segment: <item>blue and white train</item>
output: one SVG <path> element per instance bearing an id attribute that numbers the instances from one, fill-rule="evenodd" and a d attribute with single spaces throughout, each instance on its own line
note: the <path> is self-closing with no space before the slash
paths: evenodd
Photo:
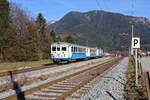
<path id="1" fill-rule="evenodd" d="M 87 59 L 91 58 L 95 58 L 102 57 L 103 55 L 103 51 L 100 47 L 100 49 L 96 48 L 93 48 L 85 46 L 78 45 L 69 43 L 61 42 L 54 42 L 56 43 L 52 43 L 51 46 L 51 59 L 52 59 L 54 63 L 58 63 L 62 61 L 69 61 L 67 62 L 74 60 Z"/>

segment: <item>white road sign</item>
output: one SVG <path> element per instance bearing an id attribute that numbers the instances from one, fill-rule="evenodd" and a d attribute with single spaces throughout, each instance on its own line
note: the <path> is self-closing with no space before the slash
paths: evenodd
<path id="1" fill-rule="evenodd" d="M 136 48 L 134 49 L 139 48 L 140 48 L 140 38 L 138 37 L 133 37 L 132 40 L 132 48 Z"/>

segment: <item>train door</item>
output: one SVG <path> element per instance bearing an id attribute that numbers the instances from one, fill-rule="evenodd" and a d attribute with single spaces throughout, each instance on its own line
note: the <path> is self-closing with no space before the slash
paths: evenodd
<path id="1" fill-rule="evenodd" d="M 56 58 L 57 54 L 56 56 L 56 45 L 51 45 L 51 58 Z"/>
<path id="2" fill-rule="evenodd" d="M 71 58 L 72 55 L 71 50 L 71 46 L 68 45 L 67 48 L 68 46 L 68 51 L 67 49 L 68 53 L 68 58 Z"/>
<path id="3" fill-rule="evenodd" d="M 64 45 L 62 47 L 62 58 L 68 58 L 68 46 Z"/>
<path id="4" fill-rule="evenodd" d="M 90 49 L 88 48 L 86 48 L 86 56 L 89 57 L 90 55 Z"/>
<path id="5" fill-rule="evenodd" d="M 96 56 L 100 56 L 99 55 L 100 50 L 98 49 L 96 49 Z"/>
<path id="6" fill-rule="evenodd" d="M 103 49 L 100 48 L 100 56 L 103 56 Z"/>

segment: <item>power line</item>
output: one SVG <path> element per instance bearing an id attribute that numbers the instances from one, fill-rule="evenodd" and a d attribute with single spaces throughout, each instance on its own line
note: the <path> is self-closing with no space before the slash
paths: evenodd
<path id="1" fill-rule="evenodd" d="M 101 11 L 102 9 L 99 2 L 97 1 L 99 0 L 96 0 L 97 6 L 98 6 Z"/>
<path id="2" fill-rule="evenodd" d="M 131 14 L 133 17 L 134 13 L 134 0 L 132 0 L 131 9 L 132 9 Z"/>

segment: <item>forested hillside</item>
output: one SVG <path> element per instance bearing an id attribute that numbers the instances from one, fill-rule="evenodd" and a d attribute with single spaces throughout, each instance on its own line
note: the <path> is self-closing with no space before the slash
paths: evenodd
<path id="1" fill-rule="evenodd" d="M 55 23 L 49 26 L 51 27 L 57 32 L 61 35 L 71 34 L 76 40 L 77 43 L 86 45 L 88 41 L 88 45 L 93 46 L 101 47 L 106 49 L 107 50 L 128 50 L 129 44 L 131 40 L 131 26 L 133 23 L 134 27 L 134 35 L 136 36 L 140 36 L 141 38 L 142 47 L 143 47 L 146 49 L 150 49 L 150 20 L 145 18 L 138 17 L 126 16 L 121 14 L 115 13 L 113 13 L 98 10 L 87 12 L 84 13 L 76 12 L 71 12 L 67 14 L 61 19 Z"/>
<path id="2" fill-rule="evenodd" d="M 16 3 L 9 2 L 6 0 L 1 0 L 0 3 L 0 62 L 5 61 L 30 61 L 50 58 L 50 46 L 52 42 L 59 41 L 72 42 L 72 40 L 71 36 L 67 36 L 63 38 L 60 37 L 56 35 L 56 34 L 51 28 L 47 27 L 48 25 L 45 19 L 41 13 L 39 13 L 36 19 L 34 19 L 25 11 L 21 9 L 19 5 L 15 4 Z"/>

